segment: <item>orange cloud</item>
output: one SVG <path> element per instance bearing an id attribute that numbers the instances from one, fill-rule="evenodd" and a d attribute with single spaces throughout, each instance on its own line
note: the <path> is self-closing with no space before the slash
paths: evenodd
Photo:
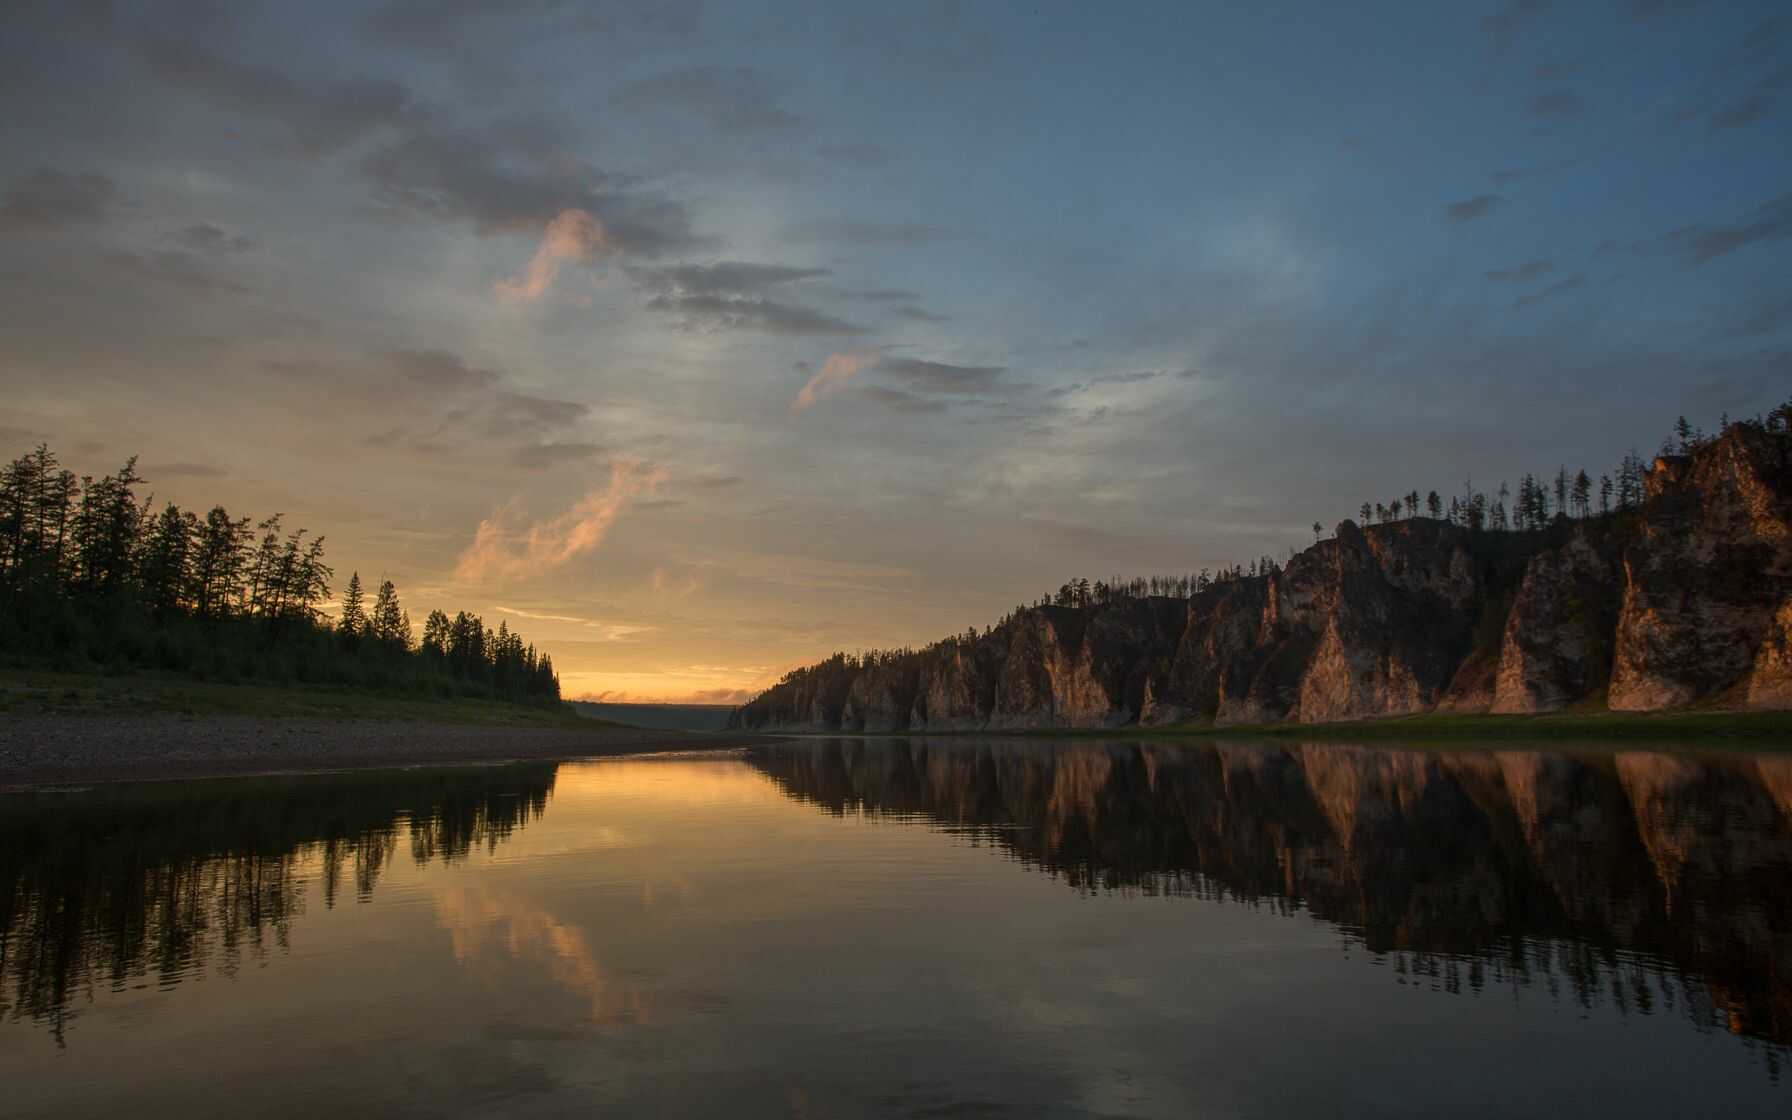
<path id="1" fill-rule="evenodd" d="M 857 373 L 871 363 L 875 355 L 857 352 L 831 354 L 820 370 L 805 384 L 791 404 L 791 415 L 800 415 L 817 402 L 838 392 Z"/>
<path id="2" fill-rule="evenodd" d="M 551 286 L 564 260 L 588 260 L 600 254 L 608 245 L 602 222 L 583 209 L 566 209 L 548 224 L 541 243 L 528 265 L 514 277 L 497 282 L 494 289 L 500 298 L 520 302 L 532 302 L 544 294 Z"/>
<path id="3" fill-rule="evenodd" d="M 648 467 L 631 458 L 613 461 L 608 486 L 590 492 L 564 513 L 548 521 L 535 523 L 518 532 L 507 527 L 502 512 L 480 522 L 471 545 L 458 558 L 456 576 L 463 581 L 506 580 L 524 579 L 542 575 L 599 546 L 616 518 L 637 498 L 654 493 L 666 478 L 663 468 Z"/>

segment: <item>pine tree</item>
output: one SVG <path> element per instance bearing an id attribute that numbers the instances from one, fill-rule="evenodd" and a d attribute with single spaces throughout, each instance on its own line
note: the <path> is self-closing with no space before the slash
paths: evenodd
<path id="1" fill-rule="evenodd" d="M 373 636 L 383 645 L 398 649 L 408 649 L 410 638 L 408 628 L 403 625 L 402 612 L 393 582 L 389 580 L 383 580 L 377 592 L 375 604 L 368 622 Z"/>
<path id="2" fill-rule="evenodd" d="M 1432 519 L 1441 519 L 1443 515 L 1443 506 L 1441 496 L 1433 489 L 1427 494 L 1426 502 L 1428 513 Z"/>
<path id="3" fill-rule="evenodd" d="M 1591 480 L 1585 470 L 1581 469 L 1577 473 L 1572 484 L 1572 498 L 1577 517 L 1584 519 L 1589 515 L 1591 506 Z"/>
<path id="4" fill-rule="evenodd" d="M 1611 513 L 1614 487 L 1610 474 L 1601 475 L 1599 490 L 1599 512 L 1602 517 Z"/>
<path id="5" fill-rule="evenodd" d="M 344 594 L 337 630 L 346 645 L 353 647 L 362 635 L 367 632 L 368 626 L 363 605 L 363 590 L 357 571 L 352 573 Z"/>

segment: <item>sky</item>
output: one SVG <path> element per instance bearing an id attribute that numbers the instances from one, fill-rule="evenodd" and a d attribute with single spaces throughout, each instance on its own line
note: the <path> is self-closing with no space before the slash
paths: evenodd
<path id="1" fill-rule="evenodd" d="M 1680 413 L 1705 426 L 1785 400 L 1792 378 L 1792 16 L 1780 2 L 1630 0 L 1244 5 L 660 2 L 24 3 L 0 43 L 0 454 L 48 441 L 77 472 L 106 473 L 133 453 L 157 497 L 325 532 L 338 578 L 393 579 L 414 620 L 436 606 L 508 622 L 553 655 L 567 696 L 732 703 L 831 651 L 914 645 L 988 623 L 1074 577 L 1190 571 L 1286 554 L 1369 501 L 1584 466 L 1597 477 L 1633 446 L 1651 452 Z"/>

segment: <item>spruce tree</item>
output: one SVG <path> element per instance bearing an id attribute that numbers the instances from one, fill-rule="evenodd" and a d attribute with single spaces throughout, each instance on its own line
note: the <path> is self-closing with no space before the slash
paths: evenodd
<path id="1" fill-rule="evenodd" d="M 402 612 L 393 582 L 385 579 L 379 587 L 369 624 L 374 637 L 384 645 L 400 649 L 408 648 L 410 635 L 402 620 Z"/>
<path id="2" fill-rule="evenodd" d="M 367 629 L 367 621 L 364 611 L 362 585 L 357 571 L 352 573 L 344 595 L 337 631 L 347 645 L 353 646 Z"/>

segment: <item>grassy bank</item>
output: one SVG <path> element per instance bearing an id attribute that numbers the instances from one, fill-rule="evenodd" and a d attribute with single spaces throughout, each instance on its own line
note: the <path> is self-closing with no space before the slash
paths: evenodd
<path id="1" fill-rule="evenodd" d="M 180 674 L 134 673 L 113 676 L 13 670 L 0 672 L 0 718 L 11 715 L 121 716 L 163 714 L 348 719 L 511 726 L 578 727 L 589 729 L 605 724 L 580 716 L 565 704 L 518 704 L 470 698 L 424 699 L 319 685 L 274 686 L 265 684 L 204 682 Z"/>

